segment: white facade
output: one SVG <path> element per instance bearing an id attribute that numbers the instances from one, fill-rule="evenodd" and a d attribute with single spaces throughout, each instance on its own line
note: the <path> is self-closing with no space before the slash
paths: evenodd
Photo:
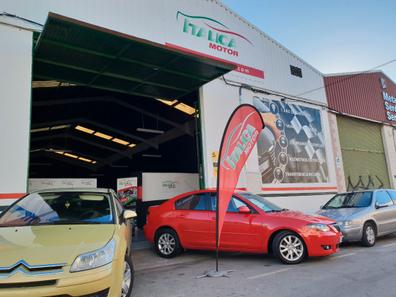
<path id="1" fill-rule="evenodd" d="M 26 193 L 27 189 L 28 167 L 29 162 L 30 130 L 31 74 L 32 57 L 31 53 L 32 47 L 32 32 L 27 31 L 4 25 L 0 25 L 0 37 L 4 38 L 0 48 L 0 61 L 1 65 L 0 70 L 0 135 L 0 199 L 0 205 L 11 202 L 5 198 L 13 198 L 21 193 Z"/>
<path id="2" fill-rule="evenodd" d="M 6 0 L 1 3 L 2 11 L 44 24 L 49 11 L 113 30 L 156 42 L 166 46 L 196 53 L 236 64 L 238 68 L 224 77 L 228 84 L 220 78 L 204 86 L 200 91 L 201 116 L 203 135 L 203 153 L 206 187 L 215 187 L 215 175 L 213 162 L 225 124 L 233 109 L 241 103 L 252 103 L 255 96 L 283 104 L 284 97 L 290 103 L 317 110 L 321 123 L 320 135 L 324 143 L 321 164 L 325 164 L 325 177 L 321 182 L 265 184 L 261 178 L 257 151 L 253 151 L 241 176 L 238 187 L 269 194 L 335 192 L 337 188 L 333 149 L 330 143 L 329 124 L 327 112 L 319 106 L 327 106 L 323 78 L 321 73 L 226 7 L 221 2 L 212 0 L 156 0 L 134 1 L 120 0 L 116 1 L 96 0 L 42 0 L 30 1 Z M 3 168 L 11 167 L 13 172 L 9 175 L 9 169 L 0 169 L 1 180 L 8 176 L 8 182 L 0 186 L 0 193 L 14 193 L 26 191 L 29 144 L 30 100 L 30 88 L 32 57 L 32 48 L 31 32 L 14 28 L 0 24 L 0 33 L 3 40 L 11 40 L 0 49 L 2 58 L 12 71 L 8 76 L 2 75 L 1 84 L 2 115 L 0 119 L 1 124 L 2 143 L 0 158 Z M 320 198 L 284 197 L 278 198 L 282 206 L 310 210 L 317 209 L 329 195 Z M 301 69 L 302 77 L 290 75 L 290 65 Z M 15 23 L 14 19 L 7 17 L 1 17 L 2 23 Z M 17 26 L 32 28 L 31 24 L 23 22 Z M 241 89 L 237 87 L 242 84 L 256 90 Z M 15 127 L 14 131 L 4 129 L 11 126 Z M 40 30 L 40 26 L 34 26 L 35 30 Z M 291 98 L 305 101 L 296 101 Z"/>

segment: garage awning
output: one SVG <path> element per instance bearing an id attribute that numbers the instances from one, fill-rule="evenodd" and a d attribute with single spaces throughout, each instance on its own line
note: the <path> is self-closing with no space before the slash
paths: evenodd
<path id="1" fill-rule="evenodd" d="M 193 53 L 188 53 L 162 45 L 59 15 L 50 12 L 43 30 L 35 46 L 33 76 L 33 80 L 54 80 L 113 91 L 150 97 L 173 98 L 179 98 L 195 90 L 206 83 L 234 69 L 236 65 Z"/>

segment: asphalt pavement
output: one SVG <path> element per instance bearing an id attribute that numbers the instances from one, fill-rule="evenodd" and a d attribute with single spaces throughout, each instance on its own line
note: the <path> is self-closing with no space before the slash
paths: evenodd
<path id="1" fill-rule="evenodd" d="M 196 278 L 206 271 L 214 268 L 215 263 L 214 252 L 188 251 L 173 259 L 163 259 L 157 256 L 152 249 L 142 249 L 134 251 L 134 262 L 136 273 L 133 297 L 245 297 L 249 296 L 282 297 L 360 297 L 364 296 L 377 297 L 396 297 L 396 236 L 392 235 L 378 240 L 376 246 L 369 248 L 362 247 L 358 244 L 343 244 L 339 253 L 328 257 L 318 258 L 311 258 L 298 265 L 284 265 L 271 256 L 234 253 L 222 254 L 220 260 L 220 270 L 233 270 L 230 278 Z"/>

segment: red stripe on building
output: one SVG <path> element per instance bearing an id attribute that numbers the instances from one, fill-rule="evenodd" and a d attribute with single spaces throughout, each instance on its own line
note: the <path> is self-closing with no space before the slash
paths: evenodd
<path id="1" fill-rule="evenodd" d="M 142 190 L 142 186 L 138 186 L 137 189 L 137 200 L 143 201 L 142 200 L 143 195 Z"/>
<path id="2" fill-rule="evenodd" d="M 235 71 L 248 75 L 263 79 L 264 79 L 264 71 L 248 66 L 240 64 L 230 61 L 223 59 L 210 55 L 200 52 L 196 51 L 176 45 L 170 43 L 166 43 L 165 45 L 170 48 L 175 49 L 191 54 L 197 55 L 203 57 L 212 59 L 221 62 L 231 64 L 236 66 Z"/>
<path id="3" fill-rule="evenodd" d="M 323 186 L 320 186 L 316 187 L 271 187 L 263 187 L 262 190 L 265 191 L 305 191 L 322 190 L 338 190 L 338 188 L 336 187 L 329 187 Z"/>
<path id="4" fill-rule="evenodd" d="M 26 193 L 0 193 L 0 199 L 17 199 L 22 197 L 26 195 Z"/>

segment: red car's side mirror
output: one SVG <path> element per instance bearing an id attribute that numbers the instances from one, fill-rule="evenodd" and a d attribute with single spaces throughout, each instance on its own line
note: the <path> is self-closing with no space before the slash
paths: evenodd
<path id="1" fill-rule="evenodd" d="M 238 208 L 239 213 L 243 213 L 246 214 L 251 213 L 250 209 L 246 206 L 242 206 Z"/>

